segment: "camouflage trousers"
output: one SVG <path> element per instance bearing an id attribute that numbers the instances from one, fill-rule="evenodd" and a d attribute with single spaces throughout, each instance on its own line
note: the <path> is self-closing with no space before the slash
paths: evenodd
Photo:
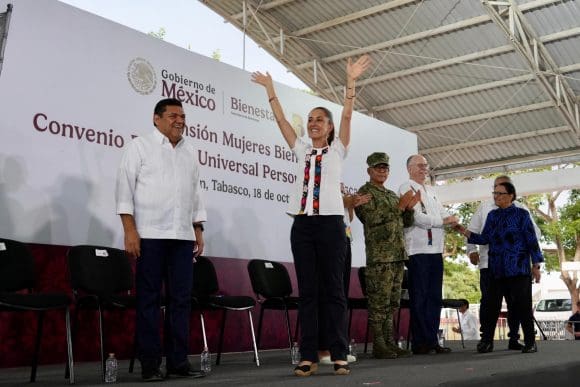
<path id="1" fill-rule="evenodd" d="M 404 261 L 398 261 L 387 263 L 375 263 L 367 265 L 365 273 L 367 290 L 369 322 L 371 326 L 382 325 L 384 333 L 391 337 L 384 336 L 388 343 L 392 341 L 393 327 L 393 311 L 399 307 L 401 295 L 401 288 L 404 272 Z"/>

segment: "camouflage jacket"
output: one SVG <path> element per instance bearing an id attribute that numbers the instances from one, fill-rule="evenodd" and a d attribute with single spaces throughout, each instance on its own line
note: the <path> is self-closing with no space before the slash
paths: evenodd
<path id="1" fill-rule="evenodd" d="M 378 187 L 368 182 L 358 190 L 358 194 L 365 194 L 370 193 L 372 197 L 368 203 L 359 206 L 355 208 L 356 215 L 364 226 L 367 265 L 374 263 L 396 262 L 409 259 L 405 251 L 403 228 L 408 227 L 413 224 L 413 220 L 414 210 L 401 211 L 398 207 L 399 197 L 396 193 L 383 187 Z"/>

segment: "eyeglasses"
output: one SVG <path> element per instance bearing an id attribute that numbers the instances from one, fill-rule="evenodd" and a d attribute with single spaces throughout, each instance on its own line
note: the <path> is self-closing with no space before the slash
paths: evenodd
<path id="1" fill-rule="evenodd" d="M 507 195 L 510 193 L 506 192 L 500 192 L 494 191 L 493 190 L 492 195 Z"/>
<path id="2" fill-rule="evenodd" d="M 381 171 L 388 171 L 389 169 L 389 165 L 387 164 L 381 164 L 374 166 L 373 169 Z"/>
<path id="3" fill-rule="evenodd" d="M 425 169 L 429 169 L 429 164 L 423 163 L 419 163 L 421 164 L 410 164 L 413 166 L 417 166 L 418 168 Z"/>

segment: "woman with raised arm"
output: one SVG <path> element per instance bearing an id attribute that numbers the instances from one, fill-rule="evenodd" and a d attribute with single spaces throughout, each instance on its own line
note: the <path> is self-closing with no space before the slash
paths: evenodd
<path id="1" fill-rule="evenodd" d="M 298 178 L 293 188 L 287 213 L 294 217 L 291 233 L 291 245 L 297 278 L 300 299 L 299 312 L 301 339 L 301 361 L 293 372 L 298 376 L 309 376 L 316 372 L 318 365 L 317 351 L 320 344 L 328 344 L 336 375 L 346 375 L 351 372 L 346 360 L 348 352 L 347 302 L 344 290 L 344 270 L 346 239 L 343 220 L 344 209 L 340 188 L 342 165 L 350 140 L 350 129 L 355 96 L 355 80 L 370 66 L 370 59 L 366 54 L 353 63 L 348 59 L 346 68 L 347 78 L 346 89 L 337 142 L 334 137 L 335 129 L 331 112 L 323 107 L 316 107 L 309 113 L 307 129 L 311 144 L 298 137 L 285 116 L 281 105 L 276 95 L 272 79 L 269 73 L 252 73 L 252 81 L 265 87 L 268 99 L 283 137 L 298 158 L 297 174 Z M 328 334 L 328 343 L 319 343 L 319 324 Z M 322 315 L 319 319 L 319 306 Z"/>

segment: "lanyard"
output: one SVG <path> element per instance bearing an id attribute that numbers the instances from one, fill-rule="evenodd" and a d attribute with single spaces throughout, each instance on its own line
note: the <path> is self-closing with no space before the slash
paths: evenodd
<path id="1" fill-rule="evenodd" d="M 428 245 L 431 246 L 433 245 L 433 241 L 432 230 L 430 227 L 427 231 Z M 421 211 L 423 214 L 427 214 L 427 212 L 426 207 L 421 199 L 420 203 L 421 205 Z M 411 188 L 415 194 L 417 191 L 412 185 Z"/>

